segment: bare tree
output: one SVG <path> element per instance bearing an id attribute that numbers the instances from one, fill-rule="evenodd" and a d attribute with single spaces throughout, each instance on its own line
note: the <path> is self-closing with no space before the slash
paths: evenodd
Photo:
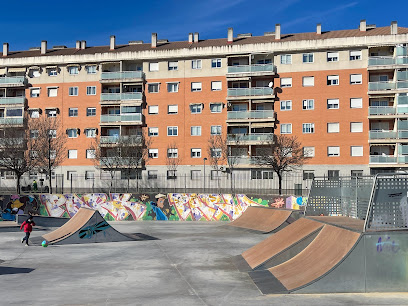
<path id="1" fill-rule="evenodd" d="M 66 133 L 62 129 L 62 125 L 59 118 L 43 116 L 39 118 L 31 119 L 28 122 L 30 133 L 35 133 L 36 137 L 32 139 L 32 145 L 29 153 L 31 158 L 35 160 L 35 166 L 48 174 L 49 186 L 49 192 L 52 193 L 52 171 L 62 164 L 67 157 L 66 143 L 67 139 Z"/>
<path id="2" fill-rule="evenodd" d="M 174 179 L 178 178 L 177 177 L 176 173 L 177 169 L 180 164 L 182 159 L 180 156 L 176 142 L 174 142 L 168 144 L 167 148 L 166 163 L 168 171 L 167 176 L 167 178 Z"/>
<path id="3" fill-rule="evenodd" d="M 285 172 L 289 172 L 303 165 L 308 158 L 303 149 L 302 145 L 296 136 L 274 135 L 272 134 L 258 150 L 255 159 L 257 164 L 271 169 L 278 175 L 279 183 L 279 194 L 282 194 L 282 177 Z"/>
<path id="4" fill-rule="evenodd" d="M 221 166 L 226 164 L 225 156 L 222 153 L 222 148 L 224 147 L 226 139 L 221 135 L 212 135 L 208 140 L 207 153 L 211 167 L 216 171 L 217 176 L 217 180 L 219 180 L 220 176 L 220 170 Z M 218 193 L 220 193 L 220 185 L 219 181 L 217 185 L 218 187 Z M 204 180 L 206 179 L 204 176 Z"/>

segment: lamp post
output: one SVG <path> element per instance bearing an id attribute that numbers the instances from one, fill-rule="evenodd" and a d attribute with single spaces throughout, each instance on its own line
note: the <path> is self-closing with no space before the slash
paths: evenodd
<path id="1" fill-rule="evenodd" d="M 205 194 L 206 185 L 205 187 L 206 182 L 205 171 L 205 162 L 207 159 L 208 158 L 203 158 L 204 168 L 203 172 L 204 174 L 204 192 Z"/>

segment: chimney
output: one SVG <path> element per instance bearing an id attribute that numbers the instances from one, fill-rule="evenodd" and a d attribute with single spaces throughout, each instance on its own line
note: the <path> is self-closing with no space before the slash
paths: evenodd
<path id="1" fill-rule="evenodd" d="M 194 43 L 198 43 L 199 41 L 199 34 L 200 33 L 196 32 L 194 34 Z"/>
<path id="2" fill-rule="evenodd" d="M 395 35 L 398 34 L 398 28 L 397 21 L 392 21 L 391 24 L 390 29 L 391 27 L 391 35 Z"/>
<path id="3" fill-rule="evenodd" d="M 9 44 L 7 43 L 3 43 L 3 57 L 7 57 L 9 52 Z"/>
<path id="4" fill-rule="evenodd" d="M 110 50 L 114 50 L 116 46 L 115 45 L 115 40 L 116 40 L 114 35 L 111 35 L 110 38 Z"/>
<path id="5" fill-rule="evenodd" d="M 83 40 L 81 42 L 81 49 L 86 49 L 86 42 L 87 41 Z"/>
<path id="6" fill-rule="evenodd" d="M 316 33 L 317 35 L 321 35 L 322 33 L 322 27 L 321 23 L 318 23 L 316 29 Z"/>
<path id="7" fill-rule="evenodd" d="M 281 26 L 280 24 L 276 24 L 275 27 L 275 38 L 276 40 L 280 40 L 281 38 Z"/>
<path id="8" fill-rule="evenodd" d="M 188 40 L 189 44 L 192 44 L 193 42 L 193 33 L 189 33 Z"/>
<path id="9" fill-rule="evenodd" d="M 41 43 L 41 54 L 46 54 L 47 50 L 47 41 L 45 40 L 44 39 Z"/>
<path id="10" fill-rule="evenodd" d="M 157 33 L 152 33 L 151 40 L 151 46 L 152 48 L 156 48 L 157 46 Z"/>
<path id="11" fill-rule="evenodd" d="M 232 42 L 233 44 L 233 28 L 231 27 L 229 28 L 228 29 L 228 38 L 227 43 L 231 44 Z"/>
<path id="12" fill-rule="evenodd" d="M 362 32 L 366 32 L 367 26 L 366 20 L 360 20 L 360 31 Z"/>
<path id="13" fill-rule="evenodd" d="M 76 48 L 78 51 L 81 47 L 81 41 L 77 40 L 76 43 Z"/>

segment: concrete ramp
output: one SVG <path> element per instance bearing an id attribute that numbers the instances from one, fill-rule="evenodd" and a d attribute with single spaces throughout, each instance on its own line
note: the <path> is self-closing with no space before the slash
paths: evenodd
<path id="1" fill-rule="evenodd" d="M 251 206 L 236 220 L 227 225 L 251 230 L 267 233 L 271 232 L 279 228 L 287 225 L 295 221 L 296 219 L 292 217 L 292 210 L 281 210 L 269 208 Z"/>
<path id="2" fill-rule="evenodd" d="M 134 240 L 132 238 L 120 233 L 110 226 L 103 218 L 98 211 L 86 208 L 80 208 L 78 212 L 66 223 L 56 230 L 48 234 L 41 236 L 51 244 L 82 244 L 86 243 L 109 242 L 130 241 Z"/>

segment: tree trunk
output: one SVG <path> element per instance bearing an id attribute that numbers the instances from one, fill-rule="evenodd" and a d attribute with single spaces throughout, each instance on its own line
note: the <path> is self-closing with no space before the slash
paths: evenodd
<path id="1" fill-rule="evenodd" d="M 127 193 L 129 193 L 130 179 L 130 171 L 128 171 L 127 176 Z"/>
<path id="2" fill-rule="evenodd" d="M 230 169 L 230 181 L 231 189 L 231 193 L 232 197 L 234 195 L 233 182 L 233 172 L 231 168 Z"/>
<path id="3" fill-rule="evenodd" d="M 17 181 L 16 188 L 16 192 L 19 196 L 20 192 L 20 185 L 21 175 L 17 174 Z"/>
<path id="4" fill-rule="evenodd" d="M 279 173 L 277 173 L 278 177 L 279 187 L 279 195 L 282 195 L 282 175 Z"/>
<path id="5" fill-rule="evenodd" d="M 49 192 L 51 195 L 53 191 L 52 190 L 52 183 L 51 172 L 52 172 L 50 168 L 48 172 L 49 180 Z"/>

